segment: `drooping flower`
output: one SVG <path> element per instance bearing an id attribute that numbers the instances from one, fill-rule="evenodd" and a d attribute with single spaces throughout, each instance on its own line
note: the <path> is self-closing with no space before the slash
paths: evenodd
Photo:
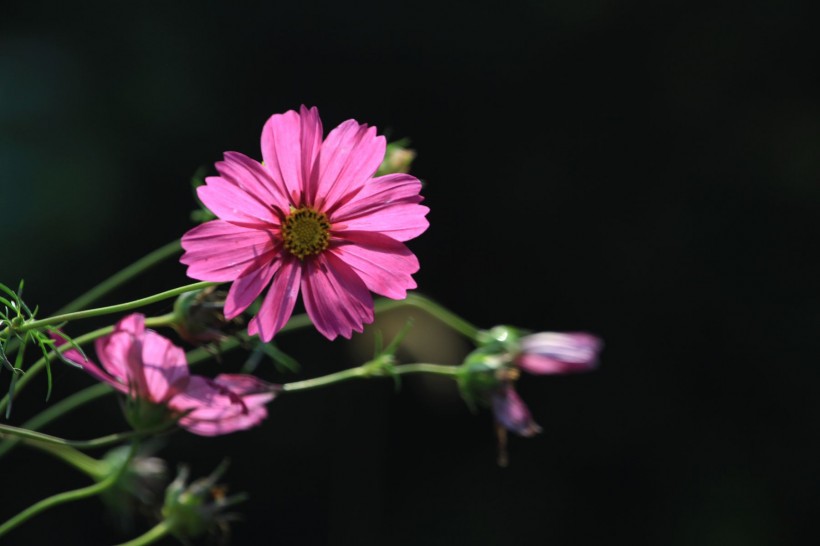
<path id="1" fill-rule="evenodd" d="M 181 241 L 186 253 L 180 258 L 191 278 L 216 282 L 232 282 L 224 308 L 225 318 L 232 319 L 247 309 L 266 288 L 270 286 L 247 330 L 265 341 L 271 340 L 290 318 L 300 291 L 308 314 L 318 330 L 330 340 L 339 335 L 348 338 L 373 320 L 372 292 L 394 299 L 404 299 L 407 290 L 417 286 L 411 276 L 419 269 L 418 260 L 403 242 L 418 236 L 428 227 L 418 179 L 405 173 L 373 177 L 385 155 L 385 138 L 376 135 L 376 129 L 349 119 L 322 138 L 323 130 L 317 109 L 304 108 L 272 116 L 264 126 L 261 139 L 262 163 L 238 152 L 226 152 L 223 161 L 216 164 L 219 176 L 206 178 L 206 185 L 198 187 L 199 198 L 218 218 L 187 231 Z"/>
<path id="2" fill-rule="evenodd" d="M 599 353 L 603 345 L 601 340 L 595 336 L 585 333 L 570 333 L 542 332 L 525 336 L 517 340 L 520 351 L 513 358 L 513 368 L 506 368 L 499 371 L 499 385 L 492 394 L 492 402 L 493 412 L 497 422 L 506 429 L 522 436 L 529 437 L 539 433 L 542 429 L 534 420 L 529 410 L 514 388 L 514 381 L 518 379 L 519 370 L 538 375 L 575 373 L 589 371 L 596 367 Z"/>
<path id="3" fill-rule="evenodd" d="M 147 426 L 169 417 L 181 417 L 178 424 L 192 433 L 205 436 L 226 434 L 258 425 L 267 415 L 266 404 L 274 398 L 272 387 L 253 376 L 234 374 L 221 374 L 213 379 L 190 374 L 184 351 L 166 338 L 145 327 L 144 315 L 132 314 L 120 320 L 115 326 L 113 333 L 97 340 L 95 349 L 103 368 L 87 360 L 75 349 L 65 351 L 64 356 L 80 365 L 94 377 L 109 384 L 133 400 L 129 417 L 135 426 Z"/>

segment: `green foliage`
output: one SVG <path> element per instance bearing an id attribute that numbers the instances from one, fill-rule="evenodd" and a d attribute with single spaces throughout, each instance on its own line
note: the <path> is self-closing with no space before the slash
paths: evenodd
<path id="1" fill-rule="evenodd" d="M 195 172 L 191 179 L 191 184 L 193 191 L 195 200 L 198 205 L 198 208 L 192 211 L 190 215 L 191 220 L 196 223 L 203 223 L 215 219 L 216 215 L 207 208 L 198 197 L 196 190 L 199 187 L 205 184 L 204 178 L 206 173 L 206 167 L 199 167 Z"/>
<path id="2" fill-rule="evenodd" d="M 41 329 L 22 329 L 25 324 L 35 320 L 38 309 L 31 310 L 22 298 L 24 285 L 22 279 L 16 291 L 0 282 L 0 344 L 0 372 L 5 368 L 12 373 L 7 395 L 8 403 L 6 410 L 6 418 L 10 415 L 16 386 L 19 379 L 24 373 L 24 361 L 26 348 L 31 345 L 38 347 L 45 359 L 48 383 L 46 401 L 50 398 L 53 381 L 49 355 L 54 353 L 67 364 L 77 367 L 77 364 L 65 358 L 60 351 L 54 351 L 57 346 L 67 344 L 85 356 L 81 348 L 69 337 L 53 326 L 45 326 Z M 14 363 L 9 360 L 13 355 Z"/>
<path id="3" fill-rule="evenodd" d="M 283 373 L 287 372 L 296 373 L 300 370 L 300 365 L 298 361 L 278 348 L 274 342 L 267 343 L 259 341 L 242 368 L 242 373 L 253 373 L 256 369 L 260 361 L 266 356 L 272 360 L 278 372 Z"/>

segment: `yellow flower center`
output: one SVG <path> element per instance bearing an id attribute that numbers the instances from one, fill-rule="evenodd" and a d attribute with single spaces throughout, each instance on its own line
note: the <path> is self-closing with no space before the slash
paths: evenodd
<path id="1" fill-rule="evenodd" d="M 282 234 L 285 248 L 292 254 L 301 260 L 308 256 L 318 254 L 328 247 L 330 224 L 325 214 L 306 207 L 293 210 L 282 222 Z"/>

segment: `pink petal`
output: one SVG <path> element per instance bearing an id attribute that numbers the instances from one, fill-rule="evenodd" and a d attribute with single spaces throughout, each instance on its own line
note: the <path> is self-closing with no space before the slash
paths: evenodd
<path id="1" fill-rule="evenodd" d="M 559 374 L 589 371 L 597 366 L 598 355 L 603 345 L 601 340 L 595 336 L 585 333 L 568 333 L 543 332 L 523 337 L 520 341 L 521 353 L 516 360 L 519 367 L 527 372 L 535 374 Z"/>
<path id="2" fill-rule="evenodd" d="M 512 386 L 504 386 L 501 391 L 493 394 L 492 399 L 493 410 L 496 420 L 506 429 L 525 437 L 530 437 L 541 432 L 541 428 L 533 419 L 529 410 Z"/>
<path id="3" fill-rule="evenodd" d="M 401 241 L 412 239 L 425 231 L 429 224 L 425 217 L 429 209 L 418 204 L 422 199 L 420 194 L 421 184 L 416 178 L 405 174 L 393 174 L 373 179 L 364 186 L 361 191 L 346 200 L 342 198 L 341 205 L 329 216 L 335 230 L 356 230 L 377 231 Z"/>
<path id="4" fill-rule="evenodd" d="M 98 358 L 106 372 L 117 382 L 128 388 L 132 387 L 136 389 L 135 395 L 147 393 L 146 385 L 138 364 L 139 354 L 141 350 L 141 345 L 139 339 L 129 332 L 117 331 L 103 338 L 96 340 L 95 347 Z"/>
<path id="5" fill-rule="evenodd" d="M 134 313 L 124 317 L 115 324 L 115 331 L 128 332 L 137 337 L 139 337 L 143 335 L 145 331 L 145 316 L 139 313 Z"/>
<path id="6" fill-rule="evenodd" d="M 384 158 L 386 145 L 384 137 L 376 135 L 375 127 L 369 128 L 365 125 L 360 125 L 354 120 L 348 120 L 330 132 L 321 147 L 319 157 L 318 186 L 315 206 L 322 211 L 332 209 L 339 200 L 349 192 L 357 190 L 368 182 Z"/>
<path id="7" fill-rule="evenodd" d="M 220 177 L 208 177 L 205 185 L 197 188 L 197 193 L 202 202 L 215 214 L 221 219 L 237 224 L 245 225 L 249 227 L 273 225 L 279 226 L 279 218 L 270 204 L 266 204 L 237 185 Z"/>
<path id="8" fill-rule="evenodd" d="M 70 348 L 62 352 L 62 357 L 76 364 L 96 379 L 106 383 L 123 392 L 127 392 L 127 387 L 102 370 L 97 364 L 86 358 L 76 349 Z M 60 347 L 66 345 L 67 341 L 62 337 L 53 333 L 49 333 L 50 337 L 55 341 L 55 347 Z"/>
<path id="9" fill-rule="evenodd" d="M 287 213 L 289 209 L 289 201 L 284 188 L 274 182 L 268 170 L 259 162 L 239 152 L 225 152 L 224 161 L 214 164 L 217 170 L 223 178 L 236 185 L 263 203 L 273 207 L 283 214 Z"/>
<path id="10" fill-rule="evenodd" d="M 318 109 L 315 107 L 309 109 L 302 105 L 300 109 L 302 125 L 302 138 L 301 142 L 302 154 L 302 177 L 305 193 L 308 198 L 308 205 L 313 206 L 318 185 L 318 169 L 314 169 L 316 157 L 318 156 L 322 144 L 323 132 L 323 127 L 319 116 Z"/>
<path id="11" fill-rule="evenodd" d="M 148 395 L 147 398 L 154 402 L 164 403 L 176 393 L 178 388 L 184 385 L 190 375 L 184 351 L 166 338 L 150 330 L 145 332 L 142 341 L 141 368 L 144 375 Z"/>
<path id="12" fill-rule="evenodd" d="M 120 384 L 137 389 L 137 394 L 147 394 L 145 382 L 140 368 L 141 348 L 141 339 L 145 332 L 144 315 L 138 313 L 134 313 L 123 318 L 115 324 L 113 333 L 95 341 L 96 353 L 104 369 Z"/>
<path id="13" fill-rule="evenodd" d="M 182 246 L 186 251 L 179 261 L 188 266 L 187 275 L 192 278 L 207 281 L 220 282 L 235 280 L 256 260 L 274 250 L 274 236 L 270 231 L 237 226 L 222 220 L 214 220 L 200 225 L 188 231 L 182 238 Z"/>
<path id="14" fill-rule="evenodd" d="M 224 314 L 226 319 L 232 319 L 248 308 L 270 282 L 274 274 L 283 263 L 272 254 L 250 268 L 249 272 L 240 277 L 232 284 L 227 296 L 224 307 Z"/>
<path id="15" fill-rule="evenodd" d="M 214 378 L 213 382 L 217 385 L 225 388 L 240 396 L 260 394 L 266 394 L 272 399 L 271 389 L 272 385 L 252 375 L 244 374 L 219 374 Z"/>
<path id="16" fill-rule="evenodd" d="M 415 255 L 402 243 L 382 234 L 365 232 L 346 232 L 340 235 L 343 239 L 335 243 L 331 248 L 331 252 L 352 268 L 363 281 L 370 291 L 394 299 L 405 299 L 407 290 L 415 288 L 416 284 L 411 275 L 419 270 L 419 263 Z"/>
<path id="17" fill-rule="evenodd" d="M 302 269 L 301 263 L 295 258 L 289 256 L 282 259 L 280 268 L 273 280 L 272 285 L 265 297 L 257 314 L 249 323 L 248 334 L 253 335 L 258 334 L 263 341 L 270 341 L 277 332 L 286 324 L 292 313 L 299 291 L 300 280 Z"/>
<path id="18" fill-rule="evenodd" d="M 338 334 L 350 339 L 353 331 L 359 332 L 363 331 L 363 324 L 373 322 L 373 302 L 370 294 L 361 278 L 346 264 L 332 253 L 327 252 L 305 262 L 305 274 L 302 279 L 302 291 L 307 313 L 319 331 L 329 339 L 334 339 Z"/>
<path id="19" fill-rule="evenodd" d="M 305 182 L 310 176 L 316 156 L 319 151 L 322 132 L 321 122 L 316 109 L 308 110 L 302 108 L 302 115 L 292 110 L 282 114 L 275 114 L 266 123 L 263 129 L 261 140 L 262 153 L 265 164 L 276 184 L 283 188 L 291 204 L 299 208 L 303 201 L 303 193 L 306 188 Z"/>
<path id="20" fill-rule="evenodd" d="M 190 412 L 180 420 L 180 425 L 193 433 L 206 436 L 225 434 L 257 425 L 268 415 L 265 405 L 273 399 L 274 395 L 264 383 L 250 376 L 228 375 L 220 375 L 213 381 L 200 376 L 191 376 L 185 389 L 170 401 L 169 406 L 177 412 Z"/>

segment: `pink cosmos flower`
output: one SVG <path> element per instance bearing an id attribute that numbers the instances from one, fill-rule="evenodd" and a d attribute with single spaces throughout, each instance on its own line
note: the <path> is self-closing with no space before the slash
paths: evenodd
<path id="1" fill-rule="evenodd" d="M 201 201 L 219 218 L 196 227 L 184 234 L 182 263 L 188 265 L 187 275 L 195 279 L 217 282 L 233 281 L 223 311 L 228 320 L 240 315 L 270 285 L 257 314 L 250 322 L 248 331 L 269 342 L 290 317 L 300 291 L 307 312 L 317 329 L 330 340 L 339 335 L 348 338 L 374 319 L 371 291 L 392 299 L 405 299 L 407 290 L 417 287 L 411 275 L 420 269 L 417 258 L 403 243 L 419 235 L 429 226 L 425 216 L 429 209 L 421 205 L 420 180 L 404 173 L 373 177 L 385 155 L 385 139 L 374 128 L 349 120 L 334 128 L 323 141 L 323 127 L 316 108 L 299 110 L 273 115 L 263 127 L 261 142 L 263 163 L 237 152 L 226 152 L 223 161 L 216 164 L 219 176 L 211 177 L 197 190 Z"/>
<path id="2" fill-rule="evenodd" d="M 522 337 L 519 341 L 521 351 L 513 361 L 516 368 L 508 371 L 509 377 L 504 379 L 492 396 L 493 411 L 497 422 L 506 429 L 522 436 L 529 437 L 541 432 L 541 428 L 534 420 L 529 410 L 514 388 L 513 380 L 517 379 L 518 369 L 534 374 L 562 374 L 589 371 L 597 367 L 598 355 L 604 344 L 599 338 L 587 333 L 568 333 L 542 332 Z"/>
<path id="3" fill-rule="evenodd" d="M 64 356 L 80 365 L 93 376 L 136 400 L 165 407 L 173 414 L 182 415 L 179 425 L 195 434 L 206 436 L 226 434 L 258 425 L 267 415 L 266 404 L 273 399 L 271 386 L 252 376 L 229 374 L 222 374 L 213 379 L 190 374 L 184 351 L 169 340 L 153 331 L 145 329 L 144 315 L 132 314 L 118 321 L 112 334 L 97 340 L 96 351 L 103 368 L 85 359 L 75 348 L 64 352 Z"/>

